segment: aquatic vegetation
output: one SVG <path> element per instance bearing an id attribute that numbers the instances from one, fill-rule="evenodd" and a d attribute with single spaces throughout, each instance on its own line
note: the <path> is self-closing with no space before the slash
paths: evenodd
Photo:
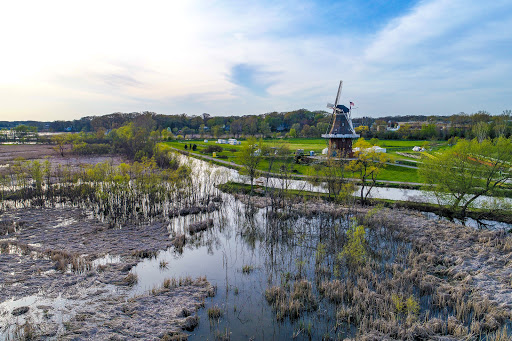
<path id="1" fill-rule="evenodd" d="M 216 305 L 214 307 L 208 308 L 207 313 L 210 320 L 218 320 L 222 315 L 222 311 L 220 307 Z"/>
<path id="2" fill-rule="evenodd" d="M 295 260 L 296 272 L 290 275 L 281 274 L 279 283 L 272 283 L 266 290 L 264 296 L 270 307 L 274 310 L 277 321 L 294 321 L 312 313 L 333 309 L 336 325 L 358 330 L 357 336 L 371 335 L 375 338 L 391 338 L 398 339 L 439 335 L 451 335 L 459 338 L 494 333 L 510 320 L 510 315 L 473 287 L 474 283 L 469 271 L 461 271 L 457 265 L 463 262 L 463 258 L 454 259 L 443 255 L 464 246 L 454 246 L 452 240 L 460 245 L 468 245 L 472 240 L 494 248 L 507 248 L 510 242 L 506 236 L 501 237 L 495 232 L 488 234 L 465 228 L 454 230 L 426 220 L 414 220 L 414 214 L 408 216 L 387 209 L 377 208 L 355 210 L 357 221 L 345 217 L 345 223 L 340 225 L 334 224 L 332 219 L 314 218 L 324 222 L 325 228 L 306 230 L 294 230 L 293 234 L 284 233 L 280 243 L 296 245 L 302 257 Z M 297 225 L 304 215 L 294 215 L 294 209 L 303 210 L 302 205 L 297 204 L 289 211 L 287 220 L 275 223 L 273 233 L 288 231 L 287 225 Z M 322 207 L 310 203 L 306 209 L 335 217 L 329 205 Z M 328 332 L 330 339 L 355 335 L 338 330 L 341 334 Z M 439 244 L 450 242 L 451 247 L 435 246 L 433 239 Z M 303 333 L 306 329 L 295 324 L 295 332 Z M 313 285 L 310 291 L 304 281 Z M 352 209 L 338 208 L 348 213 Z"/>
<path id="3" fill-rule="evenodd" d="M 363 265 L 367 257 L 367 252 L 365 248 L 366 243 L 365 239 L 366 233 L 364 226 L 360 225 L 352 224 L 346 233 L 347 242 L 344 246 L 342 251 L 338 255 L 340 260 L 346 259 L 350 263 L 356 265 Z"/>
<path id="4" fill-rule="evenodd" d="M 254 269 L 255 268 L 251 265 L 244 265 L 242 268 L 242 273 L 247 274 L 251 273 Z"/>
<path id="5" fill-rule="evenodd" d="M 138 282 L 138 277 L 137 275 L 133 273 L 129 273 L 123 280 L 124 283 L 126 283 L 126 285 L 132 286 Z"/>
<path id="6" fill-rule="evenodd" d="M 190 224 L 188 228 L 190 233 L 192 234 L 200 232 L 205 230 L 209 227 L 213 226 L 213 219 L 208 219 L 206 220 L 197 222 Z"/>
<path id="7" fill-rule="evenodd" d="M 131 222 L 141 223 L 160 217 L 169 219 L 177 215 L 196 214 L 202 212 L 210 212 L 216 209 L 214 202 L 216 189 L 211 186 L 210 175 L 203 185 L 198 185 L 201 181 L 193 178 L 190 166 L 178 160 L 168 150 L 159 152 L 165 154 L 165 160 L 142 158 L 140 162 L 115 166 L 107 162 L 97 164 L 80 169 L 73 169 L 67 166 L 52 167 L 47 161 L 42 165 L 37 161 L 17 161 L 8 167 L 9 174 L 2 179 L 0 207 L 0 212 L 10 208 L 33 206 L 53 206 L 59 204 L 67 204 L 82 207 L 90 210 L 101 219 L 110 223 L 112 227 Z M 173 165 L 160 168 L 169 163 Z"/>

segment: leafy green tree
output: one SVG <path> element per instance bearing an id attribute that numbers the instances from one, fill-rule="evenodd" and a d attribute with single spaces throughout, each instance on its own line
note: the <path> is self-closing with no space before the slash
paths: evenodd
<path id="1" fill-rule="evenodd" d="M 63 158 L 64 156 L 64 152 L 66 149 L 66 145 L 70 143 L 69 142 L 68 134 L 59 134 L 52 136 L 52 142 L 57 146 L 53 148 L 62 155 Z"/>
<path id="2" fill-rule="evenodd" d="M 489 133 L 490 127 L 488 123 L 482 121 L 475 124 L 472 129 L 472 132 L 475 137 L 480 143 L 488 137 L 489 137 Z"/>
<path id="3" fill-rule="evenodd" d="M 234 138 L 238 138 L 243 128 L 243 120 L 241 119 L 235 119 L 232 123 L 231 121 L 230 129 L 231 133 L 236 137 Z"/>
<path id="4" fill-rule="evenodd" d="M 290 151 L 289 144 L 281 141 L 277 142 L 274 140 L 273 144 L 265 144 L 261 146 L 261 155 L 266 156 L 266 160 L 268 161 L 268 167 L 266 175 L 265 190 L 265 196 L 270 188 L 268 186 L 271 173 L 277 161 L 281 161 L 290 155 Z"/>
<path id="5" fill-rule="evenodd" d="M 261 161 L 262 157 L 262 153 L 260 147 L 263 145 L 262 140 L 259 141 L 252 137 L 251 137 L 244 143 L 240 149 L 240 153 L 239 155 L 240 161 L 243 167 L 243 172 L 250 177 L 251 189 L 251 195 L 253 192 L 253 183 L 257 173 L 257 168 Z"/>
<path id="6" fill-rule="evenodd" d="M 328 133 L 330 126 L 328 123 L 324 122 L 319 122 L 317 125 L 317 129 L 319 134 L 324 134 Z"/>
<path id="7" fill-rule="evenodd" d="M 436 125 L 433 123 L 429 123 L 431 124 L 426 124 L 422 125 L 420 133 L 422 137 L 422 138 L 427 139 L 433 138 L 438 136 Z"/>
<path id="8" fill-rule="evenodd" d="M 270 135 L 271 131 L 270 125 L 266 122 L 263 120 L 260 122 L 259 129 L 263 137 L 266 137 Z"/>
<path id="9" fill-rule="evenodd" d="M 301 133 L 302 137 L 309 137 L 310 135 L 310 131 L 311 127 L 307 124 L 305 124 L 302 129 Z"/>
<path id="10" fill-rule="evenodd" d="M 222 132 L 222 126 L 220 125 L 216 125 L 212 127 L 212 132 L 214 137 L 217 138 L 221 136 Z"/>
<path id="11" fill-rule="evenodd" d="M 347 184 L 349 183 L 345 175 L 345 171 L 347 164 L 346 159 L 334 158 L 329 156 L 323 165 L 320 164 L 311 166 L 310 169 L 312 170 L 310 175 L 311 181 L 314 185 L 318 185 L 322 182 L 326 182 L 328 193 L 329 198 L 339 199 L 343 202 L 346 197 L 345 193 L 348 188 Z M 353 188 L 350 194 L 351 197 L 355 189 Z"/>
<path id="12" fill-rule="evenodd" d="M 288 135 L 290 136 L 288 137 L 294 138 L 298 137 L 297 136 L 296 130 L 293 128 L 291 128 Z"/>
<path id="13" fill-rule="evenodd" d="M 479 197 L 483 195 L 491 195 L 504 183 L 511 179 L 512 145 L 512 140 L 501 137 L 493 140 L 487 139 L 480 142 L 476 139 L 470 141 L 461 139 L 456 146 L 439 154 L 434 159 L 427 159 L 420 165 L 419 173 L 426 184 L 426 189 L 435 195 L 439 204 L 449 204 L 452 210 L 456 211 L 461 207 L 463 216 L 471 204 Z"/>
<path id="14" fill-rule="evenodd" d="M 388 156 L 384 153 L 376 152 L 372 147 L 372 145 L 363 138 L 359 138 L 354 145 L 356 152 L 354 153 L 356 159 L 350 162 L 346 170 L 353 172 L 356 177 L 360 180 L 360 196 L 361 204 L 365 204 L 371 191 L 375 185 L 379 174 L 389 160 Z"/>

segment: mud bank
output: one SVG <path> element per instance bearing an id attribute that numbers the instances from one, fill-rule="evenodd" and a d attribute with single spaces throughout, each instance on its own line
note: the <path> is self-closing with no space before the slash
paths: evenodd
<path id="1" fill-rule="evenodd" d="M 77 339 L 157 339 L 167 336 L 182 336 L 182 330 L 192 330 L 198 322 L 195 312 L 203 304 L 206 297 L 214 294 L 215 290 L 205 278 L 170 279 L 146 293 L 135 296 L 132 287 L 139 279 L 129 271 L 143 258 L 155 256 L 159 250 L 168 249 L 173 243 L 165 223 L 157 222 L 144 225 L 128 225 L 121 228 L 112 228 L 77 208 L 31 208 L 9 211 L 0 216 L 0 276 L 2 280 L 0 287 L 0 338 L 32 336 L 42 338 Z"/>
<path id="2" fill-rule="evenodd" d="M 35 145 L 4 145 L 0 146 L 0 175 L 7 174 L 7 166 L 13 163 L 17 159 L 21 159 L 33 161 L 37 160 L 41 162 L 48 160 L 53 167 L 60 166 L 68 166 L 71 170 L 76 171 L 87 165 L 93 165 L 107 161 L 114 165 L 118 165 L 123 162 L 128 162 L 125 158 L 119 155 L 74 155 L 67 151 L 63 156 L 54 149 L 54 145 L 39 144 Z"/>

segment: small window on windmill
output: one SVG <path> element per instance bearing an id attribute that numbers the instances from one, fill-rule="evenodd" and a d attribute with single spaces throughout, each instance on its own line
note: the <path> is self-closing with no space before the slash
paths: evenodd
<path id="1" fill-rule="evenodd" d="M 344 122 L 343 121 L 342 126 L 344 126 Z"/>

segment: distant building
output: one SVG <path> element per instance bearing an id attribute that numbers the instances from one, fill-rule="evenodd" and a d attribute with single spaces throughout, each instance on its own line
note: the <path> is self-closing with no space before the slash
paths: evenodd
<path id="1" fill-rule="evenodd" d="M 367 152 L 373 151 L 377 153 L 386 153 L 386 148 L 384 148 L 377 146 L 373 146 L 369 148 L 368 148 L 363 151 L 364 152 L 369 151 Z M 353 147 L 353 152 L 357 152 L 361 149 L 358 147 L 354 148 Z"/>

